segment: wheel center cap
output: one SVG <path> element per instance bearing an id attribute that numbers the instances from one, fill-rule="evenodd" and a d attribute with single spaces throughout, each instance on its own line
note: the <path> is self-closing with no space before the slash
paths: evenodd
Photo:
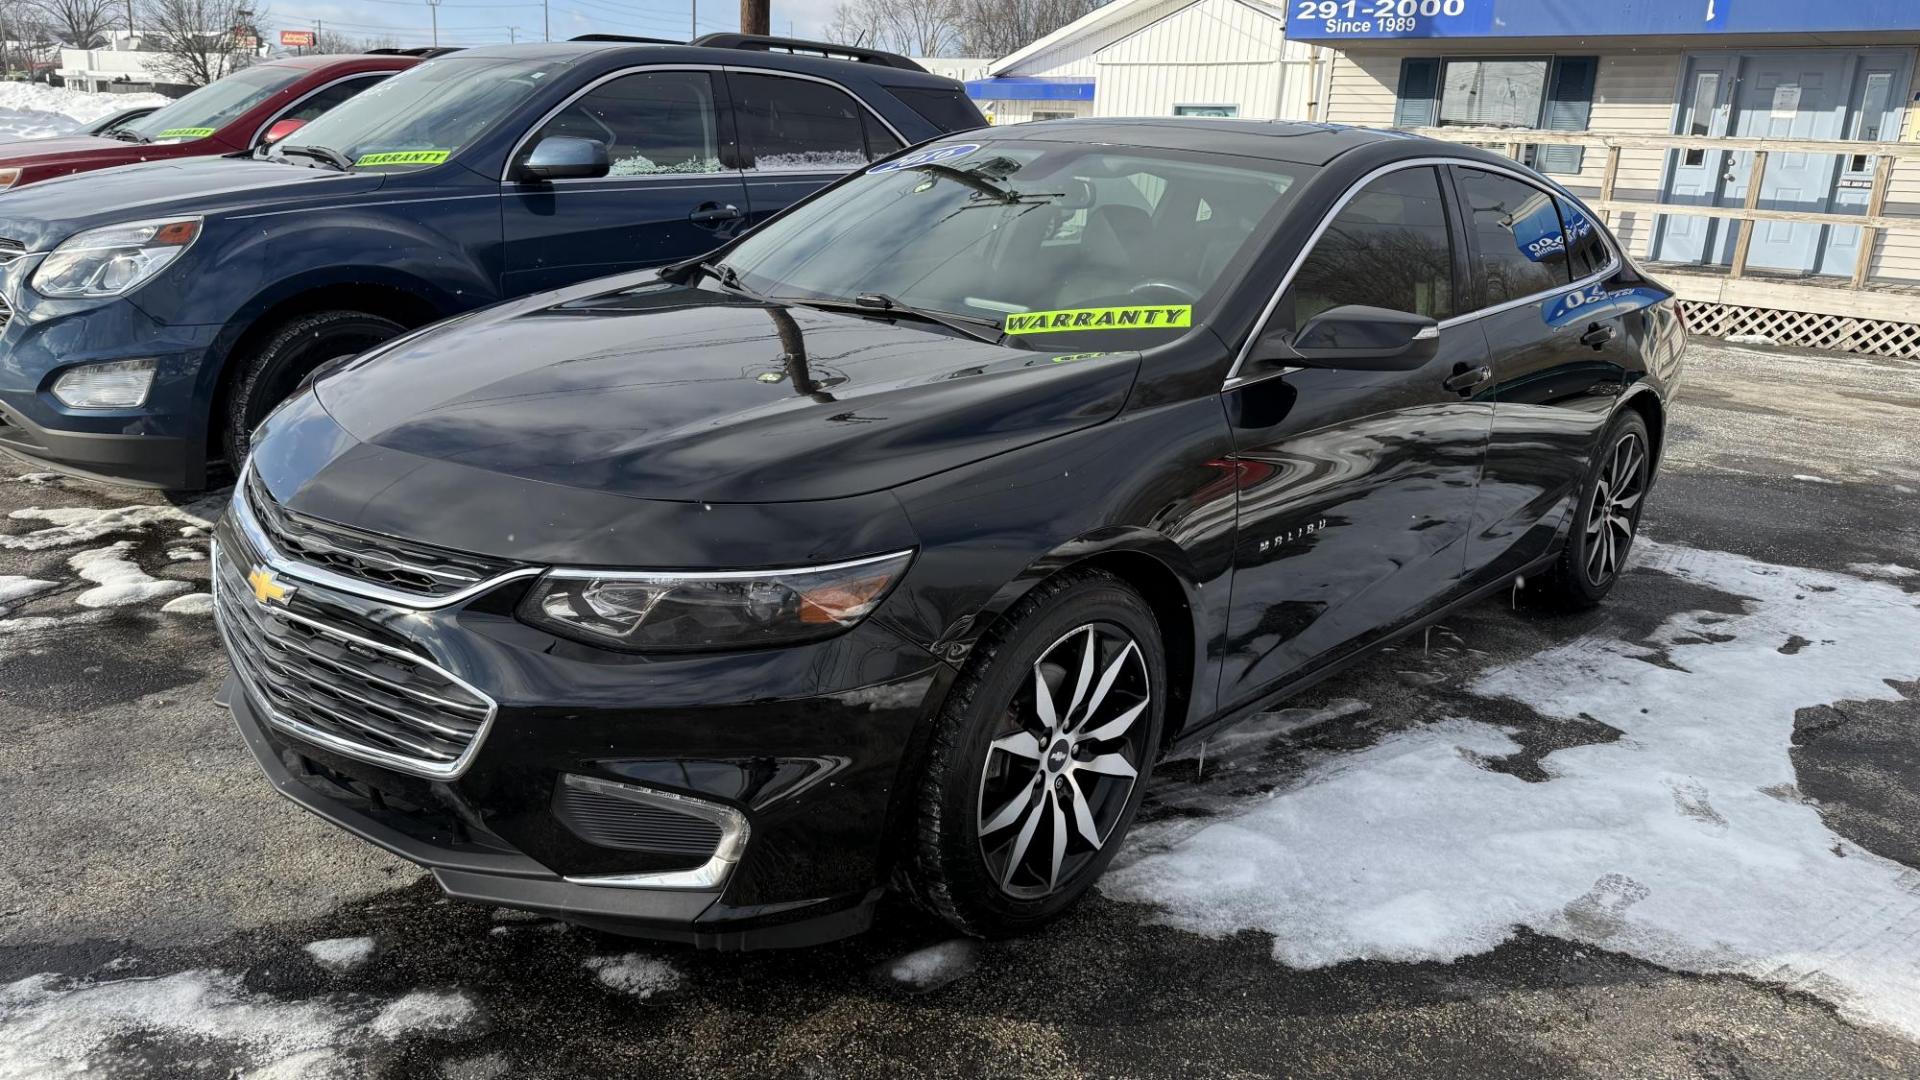
<path id="1" fill-rule="evenodd" d="M 1070 757 L 1070 747 L 1066 740 L 1062 739 L 1056 742 L 1049 751 L 1046 760 L 1049 771 L 1057 773 L 1065 767 Z"/>

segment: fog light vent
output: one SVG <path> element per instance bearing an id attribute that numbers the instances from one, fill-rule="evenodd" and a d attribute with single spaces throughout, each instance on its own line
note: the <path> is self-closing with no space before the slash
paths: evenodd
<path id="1" fill-rule="evenodd" d="M 712 855 L 722 840 L 723 830 L 718 822 L 674 809 L 666 797 L 655 801 L 655 793 L 569 775 L 556 791 L 555 815 L 581 838 L 597 846 L 653 853 L 688 855 L 696 863 Z"/>

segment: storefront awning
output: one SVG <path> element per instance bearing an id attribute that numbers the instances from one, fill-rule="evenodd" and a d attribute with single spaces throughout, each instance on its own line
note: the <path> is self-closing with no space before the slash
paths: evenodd
<path id="1" fill-rule="evenodd" d="M 976 100 L 1011 101 L 1091 101 L 1094 97 L 1095 82 L 1090 78 L 1058 77 L 1036 77 L 1000 77 L 968 81 L 965 85 L 969 97 Z"/>
<path id="2" fill-rule="evenodd" d="M 1805 0 L 1619 0 L 1598 4 L 1588 0 L 1330 0 L 1298 4 L 1299 10 L 1287 25 L 1287 37 L 1301 41 L 1351 42 L 1457 38 L 1708 36 L 1735 34 L 1805 34 L 1886 31 L 1920 31 L 1920 3 L 1915 0 L 1844 0 L 1822 3 Z"/>

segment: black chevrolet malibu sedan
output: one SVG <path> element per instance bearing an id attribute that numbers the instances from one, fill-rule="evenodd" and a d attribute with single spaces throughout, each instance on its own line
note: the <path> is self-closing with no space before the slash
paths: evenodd
<path id="1" fill-rule="evenodd" d="M 628 932 L 721 947 L 805 944 L 860 931 L 890 883 L 969 934 L 1006 935 L 1042 925 L 1087 892 L 1125 836 L 1154 763 L 1453 607 L 1516 583 L 1550 604 L 1596 604 L 1620 574 L 1658 461 L 1685 333 L 1671 293 L 1641 273 L 1581 201 L 1530 171 L 1470 148 L 1357 130 L 1249 121 L 1048 122 L 950 137 L 864 169 L 697 263 L 549 292 L 439 324 L 326 372 L 265 423 L 216 541 L 217 611 L 235 674 L 223 696 L 276 788 L 334 823 L 430 869 L 448 894 Z"/>

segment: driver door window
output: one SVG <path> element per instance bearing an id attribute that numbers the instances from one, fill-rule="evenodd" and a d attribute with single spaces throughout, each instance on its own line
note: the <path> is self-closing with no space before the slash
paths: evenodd
<path id="1" fill-rule="evenodd" d="M 1456 300 L 1454 248 L 1436 169 L 1419 166 L 1391 173 L 1369 183 L 1336 215 L 1297 274 L 1291 290 L 1293 325 L 1297 330 L 1316 315 L 1341 305 L 1363 305 L 1417 314 L 1443 321 L 1461 312 Z"/>
<path id="2" fill-rule="evenodd" d="M 722 171 L 718 118 L 711 76 L 701 71 L 660 71 L 621 76 L 585 94 L 547 122 L 522 150 L 523 155 L 544 137 L 565 136 L 590 139 L 608 145 L 613 177 L 716 173 Z"/>

